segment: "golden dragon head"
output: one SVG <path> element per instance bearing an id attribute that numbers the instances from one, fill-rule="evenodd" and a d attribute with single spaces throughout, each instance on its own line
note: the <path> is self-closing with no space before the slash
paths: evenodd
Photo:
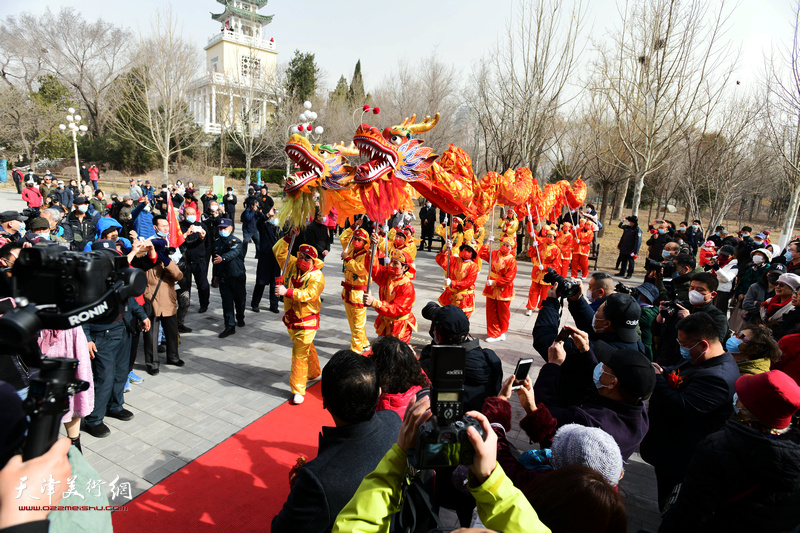
<path id="1" fill-rule="evenodd" d="M 284 191 L 288 193 L 304 192 L 309 193 L 312 188 L 321 186 L 330 189 L 344 189 L 351 181 L 355 170 L 351 165 L 347 165 L 345 156 L 359 154 L 354 146 L 346 147 L 339 145 L 329 145 L 317 144 L 313 146 L 307 138 L 298 134 L 293 134 L 285 146 L 285 150 L 290 159 L 301 169 L 287 177 Z"/>

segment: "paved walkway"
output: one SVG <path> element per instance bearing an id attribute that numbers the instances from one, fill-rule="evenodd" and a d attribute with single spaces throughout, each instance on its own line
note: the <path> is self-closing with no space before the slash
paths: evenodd
<path id="1" fill-rule="evenodd" d="M 187 366 L 178 368 L 162 365 L 159 376 L 147 376 L 141 353 L 135 370 L 146 379 L 126 395 L 126 405 L 136 416 L 127 423 L 108 418 L 104 421 L 113 430 L 109 437 L 100 440 L 83 433 L 82 442 L 85 456 L 105 480 L 130 481 L 135 497 L 290 398 L 288 379 L 291 356 L 291 345 L 280 317 L 267 311 L 268 299 L 262 300 L 262 311 L 257 314 L 247 309 L 245 328 L 237 328 L 236 334 L 223 340 L 216 338 L 223 329 L 221 303 L 218 290 L 212 289 L 210 311 L 199 315 L 196 290 L 192 295 L 192 306 L 185 322 L 194 332 L 181 335 L 180 354 Z M 335 351 L 349 346 L 349 328 L 341 301 L 341 247 L 337 241 L 333 245 L 328 266 L 323 270 L 326 280 L 320 328 L 315 343 L 323 366 Z M 532 350 L 531 332 L 537 315 L 525 317 L 525 305 L 531 270 L 530 263 L 520 263 L 516 280 L 517 296 L 511 305 L 512 317 L 507 341 L 489 345 L 502 360 L 506 374 L 511 374 L 520 357 L 534 357 L 534 379 L 544 360 Z M 653 471 L 636 453 L 628 464 L 620 487 L 628 505 L 629 531 L 656 530 L 659 522 Z M 429 301 L 436 300 L 442 289 L 443 271 L 434 261 L 435 254 L 420 251 L 417 256 L 416 303 L 413 310 L 419 321 L 419 332 L 412 337 L 412 345 L 417 351 L 429 341 L 429 322 L 421 317 L 421 309 Z M 485 299 L 478 295 L 471 321 L 471 333 L 482 340 L 486 339 Z M 12 192 L 0 191 L 0 210 L 24 208 L 24 203 Z M 250 245 L 246 265 L 248 276 L 248 303 L 255 276 L 256 262 Z M 518 427 L 508 435 L 521 451 L 533 447 Z M 375 312 L 369 310 L 367 334 L 373 340 Z M 512 398 L 515 424 L 524 414 L 517 400 Z M 477 285 L 482 287 L 488 273 L 484 266 Z"/>

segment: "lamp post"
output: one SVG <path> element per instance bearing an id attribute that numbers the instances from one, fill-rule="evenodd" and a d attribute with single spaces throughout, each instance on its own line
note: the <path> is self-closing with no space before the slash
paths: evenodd
<path id="1" fill-rule="evenodd" d="M 69 124 L 60 124 L 59 129 L 64 133 L 68 128 L 72 135 L 76 168 L 77 183 L 81 182 L 79 159 L 78 155 L 77 138 L 78 134 L 83 135 L 88 130 L 87 126 L 80 124 L 81 120 L 81 116 L 75 113 L 76 109 L 71 107 L 68 109 L 69 115 L 65 116 Z"/>

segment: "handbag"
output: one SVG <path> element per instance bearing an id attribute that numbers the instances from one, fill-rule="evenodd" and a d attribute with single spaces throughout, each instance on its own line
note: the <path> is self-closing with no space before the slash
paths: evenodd
<path id="1" fill-rule="evenodd" d="M 155 298 L 163 280 L 166 269 L 163 269 L 157 285 L 152 297 L 148 300 L 147 298 L 142 306 L 148 318 L 153 317 L 153 308 L 152 303 Z"/>
<path id="2" fill-rule="evenodd" d="M 432 502 L 431 495 L 433 491 L 433 476 L 426 482 L 418 475 L 411 477 L 407 475 L 403 481 L 400 510 L 392 516 L 391 525 L 389 531 L 393 533 L 410 533 L 431 531 L 436 528 L 441 528 L 442 524 L 438 514 L 438 509 Z"/>

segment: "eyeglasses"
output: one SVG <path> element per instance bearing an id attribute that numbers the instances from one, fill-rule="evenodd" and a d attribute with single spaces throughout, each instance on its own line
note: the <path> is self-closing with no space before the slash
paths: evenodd
<path id="1" fill-rule="evenodd" d="M 734 336 L 744 342 L 748 342 L 751 340 L 745 336 L 740 332 L 736 332 L 735 331 Z"/>
<path id="2" fill-rule="evenodd" d="M 777 281 L 779 282 L 775 282 L 774 285 L 776 288 L 779 287 L 786 287 L 788 286 L 786 283 Z"/>

